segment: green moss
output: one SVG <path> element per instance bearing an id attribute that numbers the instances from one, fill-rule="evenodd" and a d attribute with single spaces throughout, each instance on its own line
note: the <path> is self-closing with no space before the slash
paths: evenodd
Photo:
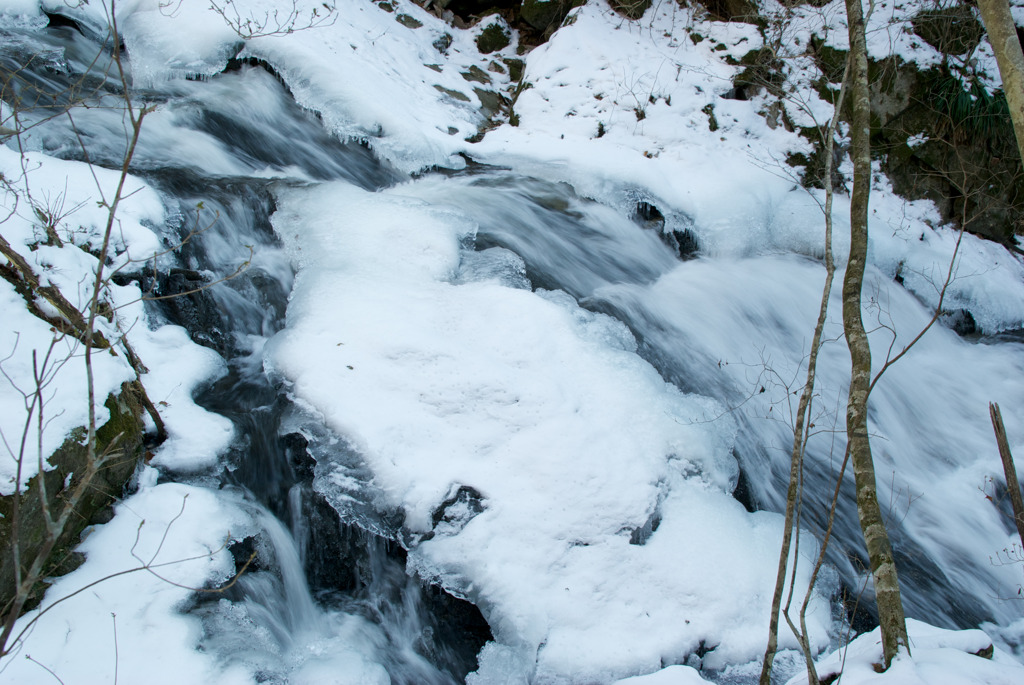
<path id="1" fill-rule="evenodd" d="M 44 566 L 43 577 L 67 573 L 76 567 L 81 557 L 73 552 L 82 530 L 92 523 L 110 519 L 102 513 L 120 497 L 143 452 L 142 389 L 137 383 L 125 383 L 117 396 L 111 395 L 105 403 L 110 415 L 109 420 L 96 431 L 96 453 L 102 461 L 84 490 L 69 524 L 57 540 Z M 46 537 L 41 498 L 41 482 L 45 483 L 49 510 L 58 517 L 69 496 L 79 488 L 81 481 L 90 471 L 85 428 L 81 427 L 71 432 L 63 444 L 49 458 L 47 462 L 55 468 L 31 478 L 20 496 L 20 522 L 16 536 L 12 516 L 15 495 L 0 497 L 0 540 L 4 541 L 3 553 L 0 557 L 0 604 L 7 606 L 14 596 L 14 569 L 10 545 L 15 538 L 20 542 L 23 564 L 27 564 L 33 550 L 44 546 Z M 27 610 L 41 597 L 46 585 L 40 582 L 33 590 Z"/>
<path id="2" fill-rule="evenodd" d="M 782 62 L 774 56 L 773 52 L 767 48 L 761 48 L 747 52 L 740 61 L 741 65 L 747 66 L 733 78 L 733 84 L 738 89 L 757 89 L 766 88 L 774 94 L 780 94 L 780 88 L 785 80 Z"/>
<path id="3" fill-rule="evenodd" d="M 975 17 L 971 7 L 965 4 L 958 4 L 948 8 L 922 11 L 911 20 L 915 33 L 927 43 L 945 55 L 961 55 L 973 51 L 979 44 L 984 34 L 984 27 Z"/>
<path id="4" fill-rule="evenodd" d="M 924 74 L 922 81 L 928 95 L 926 101 L 932 109 L 948 118 L 950 126 L 962 129 L 967 135 L 989 137 L 1013 135 L 1008 104 L 1002 91 L 992 94 L 976 80 L 966 87 L 962 80 L 951 74 L 933 70 Z"/>
<path id="5" fill-rule="evenodd" d="M 640 19 L 652 4 L 652 0 L 609 0 L 609 3 L 613 10 L 625 17 L 632 20 Z"/>
<path id="6" fill-rule="evenodd" d="M 520 81 L 522 78 L 525 65 L 524 60 L 513 58 L 507 58 L 502 60 L 508 69 L 509 77 L 511 81 L 516 82 Z"/>
<path id="7" fill-rule="evenodd" d="M 714 105 L 710 103 L 700 110 L 708 116 L 708 125 L 711 132 L 717 131 L 719 127 L 717 120 L 714 113 Z"/>
<path id="8" fill-rule="evenodd" d="M 476 38 L 476 44 L 479 51 L 484 54 L 489 54 L 503 49 L 509 46 L 511 41 L 510 35 L 507 29 L 497 22 L 489 24 Z"/>
<path id="9" fill-rule="evenodd" d="M 477 82 L 483 84 L 491 84 L 491 78 L 486 72 L 476 65 L 472 65 L 467 72 L 462 72 L 462 75 L 465 80 L 472 82 Z"/>

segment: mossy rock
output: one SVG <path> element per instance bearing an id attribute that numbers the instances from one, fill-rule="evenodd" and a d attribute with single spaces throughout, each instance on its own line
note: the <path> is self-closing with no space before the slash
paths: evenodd
<path id="1" fill-rule="evenodd" d="M 487 85 L 491 84 L 491 77 L 482 69 L 476 65 L 472 65 L 468 71 L 460 73 L 465 80 L 472 82 L 475 82 Z"/>
<path id="2" fill-rule="evenodd" d="M 446 88 L 440 85 L 434 85 L 434 88 L 440 92 L 457 101 L 464 102 L 470 102 L 470 98 L 462 92 Z"/>
<path id="3" fill-rule="evenodd" d="M 652 0 L 609 0 L 609 4 L 614 11 L 627 18 L 633 20 L 640 19 L 652 4 Z"/>
<path id="4" fill-rule="evenodd" d="M 973 10 L 964 3 L 948 8 L 922 11 L 912 19 L 911 23 L 916 34 L 926 42 L 943 54 L 960 55 L 968 53 L 976 48 L 984 35 L 984 28 L 975 16 Z"/>
<path id="5" fill-rule="evenodd" d="M 423 23 L 409 15 L 400 13 L 395 16 L 396 21 L 406 27 L 412 29 L 417 29 L 423 26 Z"/>
<path id="6" fill-rule="evenodd" d="M 969 231 L 993 240 L 1004 241 L 1020 229 L 1024 215 L 1024 177 L 1006 104 L 1001 93 L 990 93 L 978 82 L 965 86 L 960 78 L 940 68 L 911 74 L 909 66 L 902 68 L 890 89 L 898 91 L 909 91 L 903 99 L 905 106 L 897 113 L 873 122 L 873 144 L 883 160 L 883 167 L 897 192 L 909 199 L 925 198 L 934 202 L 945 221 L 961 224 Z M 909 145 L 912 136 L 920 136 L 919 142 Z"/>
<path id="7" fill-rule="evenodd" d="M 488 54 L 502 50 L 510 45 L 511 41 L 511 36 L 509 30 L 499 22 L 492 22 L 477 36 L 476 43 L 478 50 L 483 54 Z"/>
<path id="8" fill-rule="evenodd" d="M 553 24 L 560 24 L 568 11 L 568 4 L 558 0 L 523 0 L 520 9 L 520 18 L 536 30 L 543 32 Z"/>
<path id="9" fill-rule="evenodd" d="M 481 103 L 482 114 L 489 118 L 499 111 L 505 103 L 501 95 L 493 91 L 480 88 L 473 88 L 474 92 L 477 96 Z"/>
<path id="10" fill-rule="evenodd" d="M 89 525 L 109 520 L 109 507 L 123 496 L 125 488 L 143 453 L 143 424 L 142 420 L 144 391 L 137 382 L 124 384 L 119 395 L 110 395 L 105 404 L 110 414 L 109 420 L 96 431 L 97 454 L 104 455 L 102 463 L 84 490 L 67 527 L 59 537 L 44 565 L 41 579 L 71 572 L 83 559 L 73 551 L 83 529 Z M 16 594 L 12 544 L 15 538 L 19 539 L 23 566 L 29 565 L 30 551 L 45 544 L 46 532 L 40 493 L 43 482 L 51 515 L 58 517 L 68 497 L 78 489 L 84 476 L 90 471 L 84 429 L 75 430 L 47 460 L 54 468 L 30 479 L 23 494 L 0 497 L 0 540 L 4 541 L 3 553 L 0 557 L 0 605 L 9 606 Z M 41 581 L 32 589 L 25 610 L 36 605 L 47 586 Z M 16 536 L 12 516 L 15 496 L 20 498 L 20 522 Z"/>
<path id="11" fill-rule="evenodd" d="M 514 58 L 503 59 L 504 64 L 508 69 L 509 77 L 512 82 L 517 82 L 521 80 L 524 72 L 525 64 L 524 60 Z"/>
<path id="12" fill-rule="evenodd" d="M 782 94 L 780 89 L 785 80 L 782 62 L 774 56 L 773 52 L 767 48 L 761 48 L 747 52 L 738 64 L 747 66 L 733 78 L 733 83 L 736 93 L 736 99 L 747 99 L 764 88 L 776 95 Z"/>
<path id="13" fill-rule="evenodd" d="M 697 0 L 714 18 L 729 22 L 736 22 L 755 23 L 759 15 L 756 3 L 751 0 Z"/>

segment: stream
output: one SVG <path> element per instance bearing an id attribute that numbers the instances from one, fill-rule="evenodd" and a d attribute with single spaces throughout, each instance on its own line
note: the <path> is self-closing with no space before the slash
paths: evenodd
<path id="1" fill-rule="evenodd" d="M 477 667 L 477 654 L 494 636 L 479 608 L 406 569 L 410 548 L 417 546 L 401 511 L 390 503 L 356 446 L 295 397 L 287 380 L 265 370 L 266 344 L 289 325 L 289 303 L 296 277 L 293 251 L 281 240 L 275 216 L 282 191 L 332 183 L 371 193 L 400 186 L 403 195 L 472 223 L 476 231 L 460 245 L 460 267 L 451 284 L 491 279 L 513 289 L 565 292 L 587 312 L 614 317 L 636 338 L 637 353 L 678 389 L 736 409 L 733 454 L 740 467 L 735 495 L 748 510 L 783 510 L 788 467 L 785 422 L 773 421 L 785 406 L 802 354 L 794 354 L 809 336 L 807 312 L 823 270 L 806 257 L 774 254 L 746 264 L 703 256 L 682 229 L 667 239 L 641 197 L 632 216 L 576 194 L 573 187 L 474 164 L 459 172 L 428 171 L 412 179 L 385 166 L 364 146 L 331 138 L 313 113 L 302 110 L 265 64 L 236 63 L 208 81 L 174 81 L 138 95 L 161 106 L 148 119 L 131 169 L 164 196 L 170 222 L 161 229 L 167 242 L 185 240 L 173 266 L 156 275 L 141 273 L 126 278 L 159 295 L 179 295 L 151 305 L 153 321 L 184 326 L 195 341 L 219 352 L 229 371 L 198 394 L 197 403 L 232 420 L 237 439 L 213 474 L 163 474 L 163 478 L 201 484 L 241 499 L 262 532 L 231 546 L 239 569 L 252 560 L 237 584 L 223 596 L 198 601 L 190 610 L 204 622 L 200 649 L 251 669 L 258 683 L 314 682 L 330 671 L 371 683 L 460 683 Z M 944 523 L 913 503 L 923 480 L 898 485 L 894 474 L 889 508 L 908 614 L 947 628 L 1008 622 L 1015 611 L 992 598 L 996 581 L 972 583 L 983 542 L 938 553 L 936 538 Z M 76 73 L 84 72 L 97 45 L 72 24 L 6 36 L 5 67 L 28 62 L 27 79 L 42 91 L 60 92 Z M 858 629 L 872 625 L 872 614 L 853 608 L 864 573 L 851 482 L 847 480 L 829 561 L 838 572 L 849 618 Z M 843 446 L 824 434 L 810 443 L 804 489 L 810 494 L 804 526 L 820 532 Z M 118 167 L 125 144 L 118 111 L 95 107 L 75 118 L 92 163 Z M 878 404 L 874 417 L 896 446 L 905 444 L 884 412 L 896 410 L 915 377 L 939 378 L 943 371 L 938 361 L 926 368 L 911 367 Z M 75 135 L 61 118 L 41 125 L 31 142 L 50 155 L 81 159 Z M 992 338 L 966 344 L 946 329 L 939 334 L 947 347 L 975 356 L 1001 355 L 1020 366 L 1021 344 Z M 839 371 L 825 370 L 818 421 L 841 419 Z M 99 100 L 118 97 L 116 80 L 95 76 Z M 922 451 L 945 460 L 942 434 L 923 438 Z M 891 312 L 913 317 L 914 298 L 893 296 Z M 822 362 L 840 370 L 842 349 Z M 946 534 L 970 538 L 969 523 Z M 448 514 L 440 507 L 432 512 L 435 525 Z M 51 68 L 61 53 L 68 69 Z M 778 289 L 763 292 L 759 284 L 772 282 Z"/>

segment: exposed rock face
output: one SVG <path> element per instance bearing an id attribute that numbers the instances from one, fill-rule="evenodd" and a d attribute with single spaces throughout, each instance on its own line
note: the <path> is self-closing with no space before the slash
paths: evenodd
<path id="1" fill-rule="evenodd" d="M 754 23 L 759 16 L 756 4 L 750 0 L 698 0 L 699 4 L 705 7 L 711 15 L 724 21 L 736 21 Z"/>
<path id="2" fill-rule="evenodd" d="M 110 419 L 97 430 L 97 454 L 106 455 L 103 466 L 96 473 L 44 567 L 43 577 L 62 575 L 75 569 L 82 561 L 81 555 L 73 552 L 83 529 L 92 524 L 106 522 L 110 517 L 110 505 L 121 498 L 143 452 L 143 392 L 136 382 L 123 384 L 120 395 L 108 397 L 105 405 L 110 413 Z M 23 567 L 28 564 L 26 553 L 42 545 L 46 534 L 40 497 L 40 478 L 44 478 L 48 504 L 54 518 L 58 515 L 67 497 L 76 490 L 87 470 L 84 428 L 77 434 L 72 434 L 48 460 L 55 468 L 31 479 L 27 489 L 21 494 L 20 519 L 17 537 L 13 527 L 13 507 L 15 495 L 0 497 L 0 540 L 4 541 L 3 553 L 0 557 L 0 605 L 8 606 L 15 594 L 15 573 L 11 544 L 17 539 L 20 543 Z M 38 602 L 46 588 L 42 582 L 32 590 L 29 607 Z"/>
<path id="3" fill-rule="evenodd" d="M 538 31 L 543 33 L 558 27 L 570 9 L 576 5 L 572 0 L 523 0 L 520 9 L 520 16 L 522 20 Z"/>
<path id="4" fill-rule="evenodd" d="M 874 67 L 879 77 L 873 81 L 873 145 L 896 191 L 909 199 L 925 198 L 934 201 L 945 220 L 964 226 L 968 231 L 996 241 L 1005 241 L 1020 230 L 1024 213 L 1024 180 L 1010 120 L 1001 94 L 991 96 L 978 84 L 966 87 L 960 78 L 940 68 L 921 72 L 908 65 L 881 63 Z"/>
<path id="5" fill-rule="evenodd" d="M 924 71 L 893 57 L 870 64 L 872 156 L 880 161 L 896 192 L 908 199 L 928 199 L 935 203 L 944 221 L 965 227 L 967 231 L 1004 244 L 1024 229 L 1024 175 L 1003 93 L 990 94 L 979 82 L 957 74 L 954 69 L 943 64 Z M 955 55 L 954 50 L 971 51 L 980 39 L 973 14 L 925 12 L 925 18 L 915 22 L 915 30 L 928 42 L 934 40 Z M 818 91 L 826 95 L 825 82 L 838 83 L 847 53 L 817 44 L 812 51 L 824 75 Z M 820 154 L 811 159 L 794 159 L 794 163 L 805 164 L 804 184 L 820 186 Z M 805 136 L 818 146 L 820 138 L 812 128 Z M 842 188 L 844 179 L 833 177 L 833 186 Z"/>

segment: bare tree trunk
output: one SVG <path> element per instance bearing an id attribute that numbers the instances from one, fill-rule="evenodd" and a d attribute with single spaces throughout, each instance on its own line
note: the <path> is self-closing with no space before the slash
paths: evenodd
<path id="1" fill-rule="evenodd" d="M 871 351 L 862 318 L 861 295 L 868 249 L 868 209 L 871 180 L 870 147 L 870 104 L 864 16 L 861 0 L 846 0 L 852 67 L 851 93 L 852 97 L 851 155 L 854 163 L 854 180 L 851 198 L 851 246 L 843 286 L 843 320 L 845 334 L 851 356 L 851 376 L 847 409 L 847 438 L 855 477 L 858 511 L 874 582 L 882 639 L 884 667 L 888 668 L 893 658 L 901 648 L 909 650 L 904 614 L 892 550 L 878 502 L 876 480 L 867 425 L 867 404 L 872 378 Z"/>
<path id="2" fill-rule="evenodd" d="M 1024 162 L 1024 53 L 1017 35 L 1008 0 L 978 0 L 977 4 L 996 57 L 1022 162 Z"/>
<path id="3" fill-rule="evenodd" d="M 832 243 L 833 230 L 832 211 L 834 196 L 832 180 L 834 146 L 835 136 L 849 83 L 850 68 L 847 60 L 840 92 L 835 103 L 834 114 L 823 136 L 825 162 L 824 179 L 826 200 L 823 207 L 825 218 L 825 257 L 826 277 L 811 345 L 805 384 L 799 400 L 794 427 L 794 440 L 791 455 L 791 466 L 783 533 L 783 541 L 781 549 L 769 625 L 769 636 L 758 685 L 770 685 L 774 658 L 778 645 L 779 620 L 793 535 L 800 535 L 795 522 L 804 454 L 807 442 L 809 417 L 815 384 L 817 360 L 827 316 L 835 270 Z M 815 583 L 812 577 L 801 612 L 801 630 L 798 634 L 804 655 L 809 685 L 818 685 L 819 680 L 810 648 L 804 613 Z M 822 553 L 828 540 L 822 542 Z"/>
<path id="4" fill-rule="evenodd" d="M 989 408 L 991 420 L 995 434 L 1007 484 L 1007 491 L 1014 514 L 1014 519 L 1022 545 L 1024 547 L 1024 503 L 1004 424 L 998 404 L 990 403 Z"/>

